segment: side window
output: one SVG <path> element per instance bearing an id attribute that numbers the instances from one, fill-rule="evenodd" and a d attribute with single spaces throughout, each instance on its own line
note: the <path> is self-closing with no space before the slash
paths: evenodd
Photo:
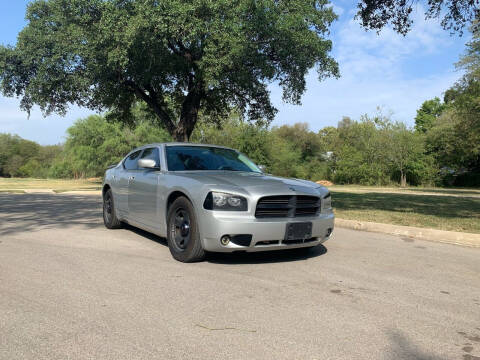
<path id="1" fill-rule="evenodd" d="M 137 168 L 137 162 L 139 158 L 141 152 L 140 150 L 133 153 L 126 158 L 123 164 L 126 170 L 136 170 Z"/>
<path id="2" fill-rule="evenodd" d="M 155 161 L 158 167 L 160 163 L 159 152 L 159 151 L 157 147 L 153 147 L 155 148 L 148 148 L 144 150 L 140 158 L 141 159 L 150 159 Z"/>

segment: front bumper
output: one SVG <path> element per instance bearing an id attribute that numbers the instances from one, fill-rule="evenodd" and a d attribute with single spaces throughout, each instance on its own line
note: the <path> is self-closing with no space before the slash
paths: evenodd
<path id="1" fill-rule="evenodd" d="M 200 227 L 202 243 L 205 250 L 215 252 L 224 252 L 245 251 L 250 252 L 308 247 L 316 246 L 329 239 L 334 227 L 334 213 L 328 213 L 310 217 L 304 217 L 273 219 L 258 219 L 252 216 L 240 216 L 234 213 L 219 212 L 203 210 L 202 214 L 199 218 L 201 219 Z M 305 241 L 292 242 L 284 241 L 285 234 L 287 223 L 294 222 L 312 222 L 312 238 Z M 225 235 L 232 237 L 236 235 L 252 235 L 251 241 L 249 246 L 241 246 L 231 242 L 225 246 L 221 244 L 220 239 Z"/>

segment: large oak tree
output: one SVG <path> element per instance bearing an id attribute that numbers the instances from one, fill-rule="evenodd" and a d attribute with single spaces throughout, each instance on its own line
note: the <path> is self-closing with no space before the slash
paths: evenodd
<path id="1" fill-rule="evenodd" d="M 15 47 L 0 47 L 0 90 L 4 95 L 21 97 L 21 108 L 29 111 L 36 103 L 46 115 L 53 112 L 64 114 L 71 103 L 99 111 L 110 110 L 118 120 L 129 121 L 132 106 L 139 101 L 144 102 L 162 125 L 177 140 L 187 142 L 195 126 L 200 110 L 207 120 L 218 121 L 235 107 L 250 120 L 271 121 L 277 111 L 270 101 L 268 83 L 277 82 L 283 89 L 283 99 L 298 105 L 305 88 L 305 76 L 311 68 L 316 67 L 320 79 L 331 76 L 338 76 L 338 65 L 330 55 L 331 41 L 327 39 L 330 24 L 337 18 L 326 0 L 37 0 L 29 3 L 26 16 L 28 23 L 20 33 Z"/>

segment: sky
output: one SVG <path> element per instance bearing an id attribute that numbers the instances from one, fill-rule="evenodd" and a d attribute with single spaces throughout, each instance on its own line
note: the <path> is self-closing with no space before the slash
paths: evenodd
<path id="1" fill-rule="evenodd" d="M 272 101 L 279 111 L 272 125 L 292 124 L 298 122 L 307 122 L 313 131 L 317 131 L 326 126 L 335 126 L 345 115 L 357 120 L 363 114 L 375 114 L 380 106 L 383 113 L 391 114 L 394 119 L 413 125 L 416 111 L 424 101 L 443 94 L 462 75 L 456 70 L 454 65 L 464 51 L 465 44 L 470 38 L 468 32 L 464 33 L 463 37 L 451 36 L 449 32 L 442 29 L 438 21 L 425 21 L 420 4 L 414 13 L 414 25 L 409 34 L 405 37 L 394 32 L 389 28 L 384 28 L 380 34 L 362 29 L 354 18 L 355 10 L 355 1 L 347 0 L 333 0 L 333 8 L 340 18 L 332 25 L 329 37 L 333 44 L 332 54 L 339 64 L 341 75 L 340 79 L 329 79 L 319 82 L 316 71 L 312 70 L 307 77 L 307 89 L 302 98 L 302 105 L 298 106 L 284 103 L 281 89 L 273 83 L 270 87 Z M 53 115 L 44 118 L 38 108 L 34 108 L 29 117 L 19 109 L 19 100 L 14 98 L 6 98 L 0 95 L 0 133 L 17 134 L 24 138 L 38 142 L 43 145 L 60 143 L 65 140 L 66 129 L 78 119 L 94 113 L 90 110 L 72 106 L 64 117 Z M 25 11 L 28 0 L 0 0 L 0 44 L 14 46 L 18 32 L 26 25 Z"/>

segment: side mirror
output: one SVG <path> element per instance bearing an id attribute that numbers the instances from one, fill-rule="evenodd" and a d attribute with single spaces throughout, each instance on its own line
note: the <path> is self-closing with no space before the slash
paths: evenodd
<path id="1" fill-rule="evenodd" d="M 138 160 L 138 167 L 141 168 L 153 169 L 157 169 L 159 168 L 157 165 L 156 161 L 152 159 L 142 159 Z"/>
<path id="2" fill-rule="evenodd" d="M 266 170 L 266 166 L 264 165 L 258 165 L 258 167 L 264 174 Z"/>

